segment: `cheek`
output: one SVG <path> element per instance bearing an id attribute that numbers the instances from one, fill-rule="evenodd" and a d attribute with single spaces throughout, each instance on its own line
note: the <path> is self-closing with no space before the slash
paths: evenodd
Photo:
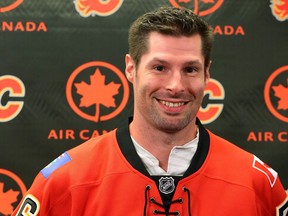
<path id="1" fill-rule="evenodd" d="M 143 95 L 143 93 L 152 92 L 160 85 L 158 84 L 160 80 L 157 80 L 150 77 L 141 77 L 141 78 L 136 80 L 136 86 L 135 90 L 142 93 Z"/>
<path id="2" fill-rule="evenodd" d="M 198 82 L 194 82 L 190 84 L 190 88 L 189 88 L 191 93 L 196 97 L 201 97 L 203 96 L 206 85 L 205 82 L 199 80 Z"/>
<path id="3" fill-rule="evenodd" d="M 134 96 L 136 103 L 144 103 L 142 102 L 146 96 L 147 88 L 146 83 L 144 83 L 144 80 L 137 78 L 139 79 L 135 79 L 134 86 L 133 85 L 134 92 Z"/>

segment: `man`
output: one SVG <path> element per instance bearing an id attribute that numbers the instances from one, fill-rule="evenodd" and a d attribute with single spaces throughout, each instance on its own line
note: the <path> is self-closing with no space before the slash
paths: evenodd
<path id="1" fill-rule="evenodd" d="M 287 215 L 287 195 L 276 173 L 255 156 L 218 137 L 203 127 L 196 116 L 202 101 L 204 90 L 209 80 L 210 58 L 213 36 L 209 25 L 189 10 L 182 8 L 163 7 L 152 12 L 144 14 L 134 22 L 129 31 L 129 53 L 126 57 L 126 77 L 133 84 L 134 94 L 134 114 L 125 127 L 93 139 L 63 154 L 40 172 L 13 215 L 61 215 L 132 216 L 145 215 L 222 216 L 264 216 Z"/>

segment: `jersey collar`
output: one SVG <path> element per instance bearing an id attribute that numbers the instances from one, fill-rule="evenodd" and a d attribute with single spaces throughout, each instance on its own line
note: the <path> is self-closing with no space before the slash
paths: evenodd
<path id="1" fill-rule="evenodd" d="M 150 176 L 144 165 L 142 161 L 138 155 L 131 139 L 129 129 L 129 125 L 133 118 L 129 118 L 129 120 L 125 126 L 116 130 L 116 136 L 120 149 L 128 162 L 130 163 L 132 167 L 148 177 L 150 177 Z M 198 170 L 200 169 L 206 158 L 208 153 L 210 144 L 210 140 L 209 135 L 207 131 L 203 126 L 198 118 L 197 119 L 196 124 L 198 125 L 199 131 L 199 141 L 197 149 L 195 154 L 192 160 L 190 165 L 187 170 L 182 177 L 186 177 L 194 173 Z"/>

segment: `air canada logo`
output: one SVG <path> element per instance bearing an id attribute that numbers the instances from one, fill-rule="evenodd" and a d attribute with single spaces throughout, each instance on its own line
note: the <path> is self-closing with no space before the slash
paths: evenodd
<path id="1" fill-rule="evenodd" d="M 0 32 L 47 32 L 48 30 L 46 25 L 45 22 L 35 22 L 31 20 L 27 21 L 23 22 L 25 21 L 9 20 L 10 21 L 1 20 L 0 23 Z M 8 12 L 13 10 L 23 3 L 24 0 L 11 0 L 3 1 L 0 0 L 0 13 L 3 13 Z"/>
<path id="2" fill-rule="evenodd" d="M 224 0 L 183 0 L 169 0 L 170 4 L 175 7 L 183 7 L 193 9 L 194 13 L 199 15 L 200 16 L 205 16 L 214 12 L 221 6 L 224 1 Z"/>
<path id="3" fill-rule="evenodd" d="M 267 106 L 269 110 L 274 116 L 280 120 L 288 123 L 288 65 L 279 68 L 271 74 L 267 81 L 266 82 L 264 90 L 264 98 Z"/>
<path id="4" fill-rule="evenodd" d="M 272 12 L 272 13 L 277 20 L 282 21 L 288 20 L 288 0 L 270 0 L 271 4 L 270 5 Z"/>
<path id="5" fill-rule="evenodd" d="M 74 2 L 76 10 L 82 17 L 86 17 L 98 15 L 99 16 L 108 16 L 116 12 L 121 6 L 124 0 L 75 0 Z"/>
<path id="6" fill-rule="evenodd" d="M 23 196 L 26 192 L 26 188 L 24 184 L 20 178 L 12 172 L 4 169 L 0 169 L 0 204 L 1 202 L 0 209 L 0 215 L 11 215 L 13 211 L 22 198 Z"/>
<path id="7" fill-rule="evenodd" d="M 182 7 L 191 9 L 194 13 L 200 16 L 205 16 L 213 13 L 219 9 L 222 5 L 224 1 L 225 0 L 169 0 L 170 3 L 173 7 L 180 8 Z M 241 25 L 236 26 L 228 25 L 216 25 L 214 26 L 213 27 L 213 31 L 214 35 L 236 36 L 244 36 L 246 33 L 244 27 Z"/>
<path id="8" fill-rule="evenodd" d="M 119 114 L 125 107 L 129 98 L 129 86 L 125 76 L 120 70 L 113 65 L 106 62 L 95 61 L 84 64 L 75 69 L 68 80 L 66 88 L 66 96 L 70 106 L 76 114 L 85 119 L 96 122 L 110 120 Z"/>
<path id="9" fill-rule="evenodd" d="M 13 1 L 9 4 L 7 4 L 7 3 L 3 5 L 3 0 L 0 4 L 0 11 L 1 13 L 10 11 L 14 9 L 20 5 L 23 1 L 24 0 L 15 0 Z"/>

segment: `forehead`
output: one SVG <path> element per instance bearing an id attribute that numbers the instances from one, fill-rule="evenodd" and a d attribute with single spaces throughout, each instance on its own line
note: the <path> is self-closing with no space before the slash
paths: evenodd
<path id="1" fill-rule="evenodd" d="M 183 58 L 181 59 L 193 60 L 197 59 L 198 60 L 204 61 L 204 57 L 202 51 L 202 42 L 201 38 L 199 34 L 195 34 L 191 36 L 178 36 L 164 35 L 157 32 L 152 32 L 149 34 L 147 46 L 147 52 L 141 57 L 146 57 L 146 58 L 150 56 L 152 58 L 156 56 L 178 59 Z"/>

